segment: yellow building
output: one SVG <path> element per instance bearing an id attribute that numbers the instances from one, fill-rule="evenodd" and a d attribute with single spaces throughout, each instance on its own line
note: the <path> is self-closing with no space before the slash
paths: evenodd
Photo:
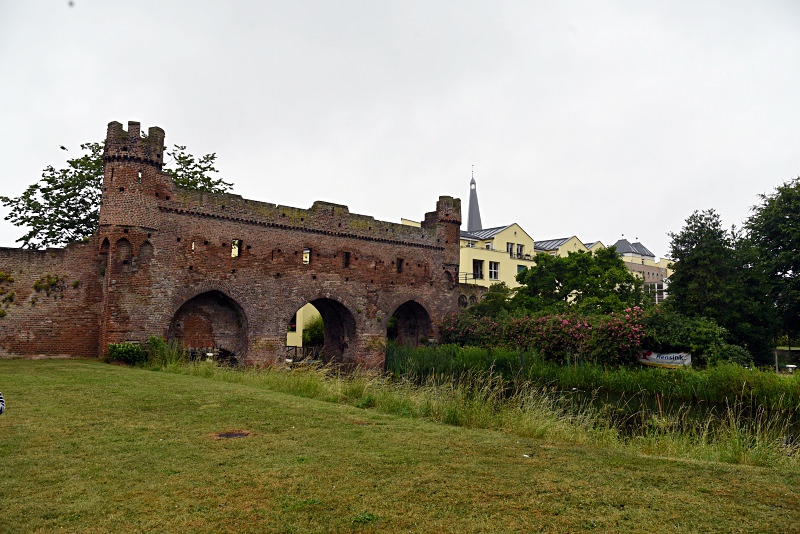
<path id="1" fill-rule="evenodd" d="M 534 265 L 534 241 L 517 223 L 506 226 L 468 231 L 462 231 L 460 241 L 461 245 L 460 254 L 459 282 L 488 287 L 493 284 L 503 282 L 510 287 L 517 287 L 516 276 L 519 272 Z"/>
<path id="2" fill-rule="evenodd" d="M 297 311 L 293 319 L 289 324 L 286 343 L 287 347 L 302 347 L 302 337 L 304 327 L 320 316 L 318 311 L 312 304 L 307 303 Z"/>

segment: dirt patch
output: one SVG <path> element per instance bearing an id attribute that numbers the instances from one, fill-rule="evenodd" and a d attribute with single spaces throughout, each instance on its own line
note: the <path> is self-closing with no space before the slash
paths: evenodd
<path id="1" fill-rule="evenodd" d="M 212 434 L 212 437 L 217 440 L 226 439 L 235 439 L 248 437 L 252 435 L 252 433 L 248 431 L 244 430 L 229 430 L 221 432 Z"/>

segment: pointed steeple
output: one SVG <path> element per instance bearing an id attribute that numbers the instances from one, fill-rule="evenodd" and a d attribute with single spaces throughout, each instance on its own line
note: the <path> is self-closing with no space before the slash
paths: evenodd
<path id="1" fill-rule="evenodd" d="M 470 184 L 470 192 L 467 225 L 467 231 L 472 232 L 477 231 L 482 229 L 482 225 L 479 208 L 476 187 L 476 183 L 474 179 L 474 169 L 473 174 Z"/>

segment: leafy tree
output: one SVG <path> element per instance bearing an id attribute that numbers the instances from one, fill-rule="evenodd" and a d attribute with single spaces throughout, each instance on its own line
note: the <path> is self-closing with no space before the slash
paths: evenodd
<path id="1" fill-rule="evenodd" d="M 11 211 L 5 218 L 17 226 L 27 227 L 28 231 L 18 240 L 26 248 L 40 248 L 64 245 L 91 236 L 97 227 L 101 197 L 101 185 L 104 172 L 103 143 L 86 143 L 81 145 L 82 155 L 68 160 L 66 168 L 58 169 L 48 165 L 44 170 L 41 181 L 31 185 L 18 197 L 0 196 L 0 202 Z M 186 151 L 186 146 L 175 145 L 167 154 L 173 159 L 164 170 L 171 176 L 177 186 L 215 193 L 223 193 L 231 190 L 231 184 L 212 176 L 219 171 L 214 166 L 217 154 L 211 153 L 197 159 Z"/>
<path id="2" fill-rule="evenodd" d="M 642 280 L 635 276 L 625 267 L 624 262 L 617 254 L 615 246 L 592 253 L 583 251 L 571 252 L 565 257 L 559 257 L 542 254 L 536 255 L 536 266 L 517 274 L 517 280 L 522 286 L 518 288 L 512 301 L 514 306 L 534 312 L 560 313 L 568 310 L 579 311 L 586 313 L 607 313 L 642 304 L 643 299 Z"/>
<path id="3" fill-rule="evenodd" d="M 665 302 L 667 307 L 690 318 L 709 317 L 728 332 L 728 341 L 746 347 L 759 362 L 768 362 L 774 323 L 774 310 L 768 298 L 769 284 L 764 272 L 754 262 L 756 253 L 749 240 L 734 228 L 730 230 L 724 229 L 719 215 L 714 209 L 692 213 L 679 233 L 671 233 L 670 255 L 674 261 L 669 287 L 669 297 Z"/>
<path id="4" fill-rule="evenodd" d="M 499 282 L 491 285 L 480 301 L 466 309 L 469 314 L 479 316 L 496 317 L 506 315 L 510 309 L 510 303 L 509 299 L 513 291 L 503 282 Z"/>
<path id="5" fill-rule="evenodd" d="M 789 338 L 798 331 L 800 324 L 800 177 L 779 185 L 771 195 L 760 194 L 761 204 L 753 207 L 753 213 L 746 224 L 751 244 L 755 252 L 753 260 L 755 265 L 762 267 L 772 283 L 770 290 L 770 297 L 776 304 L 781 327 Z"/>
<path id="6" fill-rule="evenodd" d="M 186 146 L 174 145 L 173 150 L 165 152 L 173 159 L 174 168 L 168 166 L 163 169 L 172 177 L 174 183 L 180 187 L 213 193 L 224 193 L 231 190 L 233 184 L 226 182 L 220 178 L 211 176 L 219 172 L 215 167 L 216 153 L 207 154 L 196 160 L 193 155 L 186 153 Z"/>
<path id="7" fill-rule="evenodd" d="M 5 219 L 11 221 L 14 225 L 27 227 L 29 231 L 17 240 L 25 248 L 39 248 L 62 245 L 91 235 L 97 227 L 101 194 L 101 183 L 104 171 L 103 158 L 103 145 L 99 143 L 85 143 L 80 146 L 84 154 L 77 158 L 69 159 L 65 168 L 57 169 L 48 165 L 44 170 L 40 181 L 28 187 L 19 197 L 13 198 L 0 195 L 0 203 L 12 209 Z"/>
<path id="8" fill-rule="evenodd" d="M 670 257 L 674 260 L 673 273 L 669 279 L 669 300 L 671 305 L 681 313 L 690 316 L 714 316 L 719 308 L 726 303 L 729 285 L 734 273 L 735 265 L 731 260 L 733 256 L 733 239 L 729 232 L 723 228 L 719 214 L 714 209 L 701 212 L 695 211 L 686 221 L 681 231 L 677 233 L 670 233 Z"/>

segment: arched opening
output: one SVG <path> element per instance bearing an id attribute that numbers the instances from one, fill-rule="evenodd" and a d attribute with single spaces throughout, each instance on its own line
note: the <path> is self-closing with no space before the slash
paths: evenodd
<path id="1" fill-rule="evenodd" d="M 106 272 L 108 265 L 110 246 L 109 240 L 106 238 L 104 238 L 101 245 L 99 252 L 98 263 L 98 271 L 100 276 L 104 276 Z"/>
<path id="2" fill-rule="evenodd" d="M 312 300 L 299 309 L 306 310 L 309 303 L 316 311 L 321 319 L 324 341 L 321 347 L 318 347 L 315 357 L 325 363 L 340 363 L 346 360 L 345 356 L 355 342 L 356 332 L 356 324 L 352 313 L 340 302 L 327 298 L 321 298 Z M 298 329 L 300 324 L 295 323 Z M 318 340 L 313 342 L 318 344 Z"/>
<path id="3" fill-rule="evenodd" d="M 462 309 L 466 308 L 468 305 L 468 303 L 466 295 L 461 294 L 463 295 L 459 295 L 458 300 L 458 306 L 461 310 Z"/>
<path id="4" fill-rule="evenodd" d="M 173 317 L 168 330 L 168 339 L 180 341 L 193 357 L 213 358 L 218 361 L 230 364 L 237 364 L 247 345 L 247 336 L 246 319 L 240 306 L 220 291 L 210 291 L 194 297 L 183 304 Z"/>
<path id="5" fill-rule="evenodd" d="M 138 261 L 141 264 L 147 264 L 153 258 L 154 254 L 154 250 L 152 245 L 149 241 L 145 241 L 139 248 Z"/>
<path id="6" fill-rule="evenodd" d="M 288 363 L 295 363 L 301 361 L 322 361 L 323 348 L 325 344 L 325 332 L 324 321 L 320 313 L 311 303 L 307 303 L 296 311 L 290 319 L 288 323 L 286 344 L 287 352 L 286 358 Z"/>
<path id="7" fill-rule="evenodd" d="M 429 315 L 425 308 L 415 301 L 407 301 L 397 308 L 390 320 L 387 330 L 387 337 L 399 344 L 408 345 L 416 345 L 421 342 L 425 342 L 429 338 L 431 330 L 431 320 Z"/>
<path id="8" fill-rule="evenodd" d="M 444 278 L 448 288 L 452 290 L 455 286 L 454 279 L 452 275 L 449 271 L 444 271 Z"/>
<path id="9" fill-rule="evenodd" d="M 124 265 L 129 265 L 132 255 L 132 247 L 130 242 L 127 239 L 123 238 L 116 242 L 115 248 L 116 250 L 116 260 Z"/>

